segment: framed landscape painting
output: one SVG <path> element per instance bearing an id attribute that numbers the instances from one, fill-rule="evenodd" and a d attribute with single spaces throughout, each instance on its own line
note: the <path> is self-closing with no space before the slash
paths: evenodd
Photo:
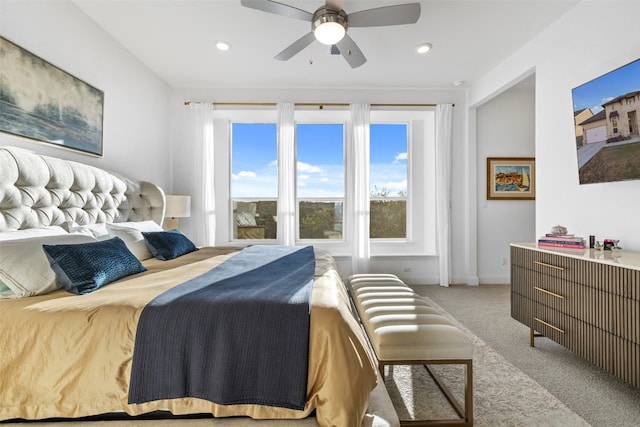
<path id="1" fill-rule="evenodd" d="M 103 156 L 103 121 L 104 93 L 101 91 L 4 38 L 0 37 L 0 110 L 0 131 L 56 145 L 96 156 Z"/>
<path id="2" fill-rule="evenodd" d="M 535 200 L 535 158 L 491 157 L 487 159 L 487 200 Z"/>

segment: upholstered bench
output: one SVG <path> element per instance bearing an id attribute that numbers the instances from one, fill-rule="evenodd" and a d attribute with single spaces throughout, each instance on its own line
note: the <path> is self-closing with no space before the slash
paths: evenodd
<path id="1" fill-rule="evenodd" d="M 442 311 L 417 294 L 396 276 L 388 274 L 357 274 L 349 277 L 347 283 L 358 315 L 375 353 L 382 379 L 385 375 L 384 368 L 388 365 L 423 365 L 441 390 L 460 418 L 449 420 L 422 420 L 400 421 L 403 426 L 455 425 L 460 426 L 473 426 L 473 412 L 472 367 L 473 345 L 471 341 L 464 333 L 445 317 Z M 441 380 L 429 366 L 438 364 L 464 364 L 466 373 L 465 384 L 464 409 Z"/>

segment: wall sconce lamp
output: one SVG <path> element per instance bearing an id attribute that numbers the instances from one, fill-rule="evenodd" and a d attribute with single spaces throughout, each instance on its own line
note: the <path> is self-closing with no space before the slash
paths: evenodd
<path id="1" fill-rule="evenodd" d="M 169 230 L 174 229 L 179 227 L 179 222 L 178 218 L 190 217 L 191 211 L 191 197 L 184 195 L 167 195 L 166 199 L 164 229 Z"/>

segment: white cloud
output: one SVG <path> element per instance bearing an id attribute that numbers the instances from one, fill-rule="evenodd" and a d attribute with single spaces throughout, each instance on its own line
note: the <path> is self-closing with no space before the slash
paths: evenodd
<path id="1" fill-rule="evenodd" d="M 344 197 L 344 169 L 342 165 L 321 165 L 322 174 L 298 173 L 309 177 L 305 180 L 298 180 L 298 197 Z"/>
<path id="2" fill-rule="evenodd" d="M 276 167 L 278 166 L 278 162 L 277 159 L 272 161 L 267 165 L 270 167 Z"/>
<path id="3" fill-rule="evenodd" d="M 310 164 L 298 161 L 297 164 L 297 169 L 299 172 L 314 173 L 318 173 L 323 172 L 321 168 Z"/>
<path id="4" fill-rule="evenodd" d="M 301 180 L 306 180 L 310 178 L 310 176 L 309 175 L 301 174 L 299 176 L 298 174 L 298 179 Z"/>
<path id="5" fill-rule="evenodd" d="M 393 165 L 397 165 L 400 164 L 401 161 L 406 161 L 408 158 L 407 152 L 401 152 L 403 153 L 398 153 L 395 157 L 392 163 Z"/>
<path id="6" fill-rule="evenodd" d="M 253 179 L 257 177 L 257 175 L 255 172 L 251 171 L 241 171 L 237 174 L 233 174 L 233 179 L 238 180 L 245 178 Z"/>
<path id="7" fill-rule="evenodd" d="M 387 182 L 386 187 L 390 190 L 401 191 L 406 191 L 407 189 L 407 181 L 406 179 L 398 182 L 391 181 Z"/>

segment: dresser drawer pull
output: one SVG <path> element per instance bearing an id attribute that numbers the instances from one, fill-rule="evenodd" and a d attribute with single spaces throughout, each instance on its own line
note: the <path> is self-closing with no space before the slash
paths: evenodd
<path id="1" fill-rule="evenodd" d="M 534 286 L 534 289 L 541 292 L 548 294 L 552 296 L 560 299 L 564 299 L 564 296 L 552 292 L 536 286 Z"/>
<path id="2" fill-rule="evenodd" d="M 546 267 L 555 269 L 560 271 L 564 271 L 564 268 L 562 267 L 557 266 L 541 262 L 537 261 L 534 261 L 535 264 Z"/>
<path id="3" fill-rule="evenodd" d="M 536 317 L 534 317 L 535 320 L 557 331 L 563 334 L 565 333 L 565 331 L 546 322 Z"/>

